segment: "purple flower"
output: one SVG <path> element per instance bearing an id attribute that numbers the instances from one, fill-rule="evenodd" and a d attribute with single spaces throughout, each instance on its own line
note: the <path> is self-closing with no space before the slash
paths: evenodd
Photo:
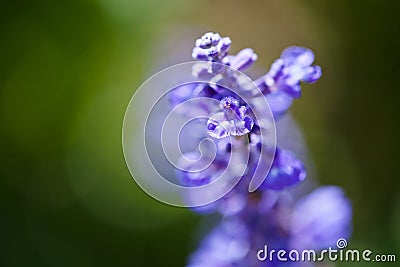
<path id="1" fill-rule="evenodd" d="M 236 55 L 232 56 L 226 56 L 221 63 L 231 66 L 231 67 L 240 71 L 243 71 L 251 67 L 253 64 L 257 59 L 257 54 L 255 54 L 253 50 L 249 48 L 246 48 L 237 53 Z"/>
<path id="2" fill-rule="evenodd" d="M 209 32 L 205 34 L 200 38 L 195 41 L 195 46 L 192 52 L 192 58 L 199 60 L 206 60 L 220 62 L 226 55 L 229 50 L 231 43 L 230 37 L 225 37 L 221 38 L 221 36 L 217 33 Z"/>
<path id="3" fill-rule="evenodd" d="M 275 117 L 278 117 L 286 112 L 290 107 L 294 98 L 299 98 L 301 95 L 301 82 L 310 83 L 314 83 L 322 76 L 321 66 L 312 66 L 314 59 L 314 53 L 309 49 L 303 47 L 293 46 L 287 48 L 282 52 L 281 57 L 272 64 L 268 73 L 255 81 L 255 82 L 265 95 L 270 105 L 270 107 Z"/>
<path id="4" fill-rule="evenodd" d="M 271 145 L 261 136 L 261 132 L 270 130 L 263 117 L 255 116 L 251 109 L 258 110 L 265 97 L 270 106 L 275 119 L 279 119 L 290 107 L 294 99 L 301 96 L 301 82 L 312 83 L 321 78 L 321 67 L 313 66 L 314 54 L 311 50 L 301 47 L 289 47 L 283 51 L 280 58 L 273 63 L 268 73 L 255 81 L 262 93 L 243 84 L 233 70 L 222 68 L 226 65 L 240 71 L 249 69 L 258 58 L 251 48 L 242 49 L 235 55 L 229 55 L 231 40 L 216 33 L 205 34 L 196 41 L 192 54 L 194 59 L 203 60 L 192 68 L 192 76 L 211 82 L 205 83 L 183 85 L 173 90 L 170 96 L 170 103 L 174 108 L 184 102 L 201 97 L 211 98 L 211 103 L 197 102 L 179 110 L 183 114 L 197 114 L 206 117 L 207 123 L 201 122 L 205 135 L 212 136 L 216 149 L 215 154 L 207 151 L 185 153 L 180 162 L 182 169 L 177 172 L 182 184 L 189 187 L 206 185 L 218 180 L 221 176 L 229 179 L 221 181 L 228 185 L 234 185 L 230 192 L 217 200 L 204 206 L 193 208 L 197 213 L 217 212 L 223 220 L 204 239 L 198 249 L 190 258 L 188 267 L 207 266 L 213 267 L 284 266 L 313 266 L 313 263 L 272 261 L 262 262 L 257 260 L 257 251 L 267 245 L 274 249 L 323 249 L 334 245 L 339 238 L 346 238 L 350 237 L 351 219 L 351 206 L 339 187 L 321 187 L 298 201 L 288 189 L 297 185 L 306 179 L 306 168 L 292 151 Z M 272 166 L 258 190 L 252 193 L 247 190 L 257 167 L 271 164 L 272 159 Z M 193 195 L 188 194 L 182 197 L 190 204 L 194 199 L 214 194 L 212 189 L 205 194 Z M 230 162 L 231 155 L 235 155 L 234 165 Z M 226 88 L 217 84 L 222 81 Z M 235 90 L 230 91 L 230 84 Z M 260 156 L 267 152 L 265 158 Z"/>
<path id="5" fill-rule="evenodd" d="M 279 91 L 283 91 L 295 98 L 301 97 L 301 89 L 300 82 L 312 83 L 318 80 L 322 74 L 321 68 L 318 66 L 311 66 L 314 60 L 314 53 L 310 50 L 303 47 L 293 46 L 285 49 L 282 53 L 280 59 L 277 59 L 272 65 L 270 70 L 262 79 L 261 85 L 265 92 L 272 93 Z"/>
<path id="6" fill-rule="evenodd" d="M 265 180 L 261 186 L 263 188 L 277 190 L 282 190 L 286 188 L 295 186 L 300 182 L 304 180 L 306 176 L 306 171 L 301 161 L 295 158 L 294 154 L 290 150 L 285 150 L 277 149 L 275 153 L 274 161 L 270 170 Z"/>
<path id="7" fill-rule="evenodd" d="M 235 55 L 228 55 L 231 42 L 228 37 L 222 37 L 216 33 L 207 33 L 197 40 L 193 52 L 194 58 L 209 61 L 197 63 L 194 67 L 192 75 L 213 81 L 209 83 L 183 85 L 174 90 L 171 94 L 171 102 L 174 107 L 185 101 L 199 97 L 206 97 L 220 101 L 219 105 L 214 107 L 200 101 L 190 105 L 186 108 L 179 110 L 184 114 L 198 114 L 209 117 L 204 127 L 208 135 L 214 138 L 218 148 L 226 137 L 244 137 L 237 140 L 236 146 L 247 146 L 250 152 L 250 160 L 247 167 L 247 175 L 251 175 L 252 171 L 260 164 L 269 165 L 268 161 L 259 163 L 257 159 L 264 148 L 270 155 L 274 155 L 274 148 L 268 147 L 261 143 L 260 126 L 249 107 L 250 105 L 258 106 L 261 98 L 265 97 L 271 108 L 275 118 L 287 111 L 294 98 L 288 91 L 288 85 L 296 88 L 300 86 L 300 81 L 313 82 L 320 76 L 319 67 L 313 67 L 314 55 L 311 50 L 299 47 L 291 47 L 283 51 L 280 59 L 276 60 L 267 74 L 256 81 L 261 87 L 264 94 L 254 93 L 245 88 L 240 88 L 241 84 L 237 79 L 234 72 L 219 69 L 222 63 L 238 70 L 245 70 L 251 66 L 258 57 L 251 48 L 242 49 Z M 268 189 L 281 190 L 294 186 L 305 179 L 305 169 L 301 161 L 297 160 L 292 152 L 278 148 L 273 159 L 272 168 L 261 186 L 260 190 Z M 217 170 L 214 164 L 210 165 L 210 169 L 199 172 L 187 172 L 183 177 L 186 184 L 199 185 L 210 183 L 225 165 L 219 162 Z M 254 99 L 250 96 L 248 106 L 235 94 L 229 90 L 216 84 L 221 80 L 239 90 L 244 94 L 250 95 L 254 94 Z M 198 162 L 194 161 L 192 166 L 188 166 L 188 170 L 196 169 Z M 242 190 L 235 187 L 234 191 L 238 192 Z M 242 176 L 242 180 L 252 180 Z M 229 158 L 228 154 L 221 157 Z M 271 160 L 267 156 L 264 160 Z"/>
<path id="8" fill-rule="evenodd" d="M 220 102 L 220 107 L 222 111 L 217 113 L 210 117 L 207 123 L 207 133 L 212 137 L 219 139 L 232 135 L 233 136 L 241 136 L 249 133 L 253 127 L 254 123 L 252 118 L 246 115 L 247 110 L 246 106 L 241 106 L 236 98 L 232 97 L 224 97 Z"/>
<path id="9" fill-rule="evenodd" d="M 290 222 L 290 231 L 292 236 L 290 242 L 290 247 L 297 249 L 314 249 L 319 250 L 330 246 L 335 248 L 337 240 L 341 238 L 348 239 L 351 231 L 351 223 L 352 211 L 351 206 L 343 191 L 339 187 L 331 186 L 326 186 L 318 189 L 302 199 L 295 205 Z"/>

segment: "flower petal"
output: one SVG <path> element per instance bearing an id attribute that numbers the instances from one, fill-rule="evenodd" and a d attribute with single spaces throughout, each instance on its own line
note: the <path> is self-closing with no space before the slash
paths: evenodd
<path id="1" fill-rule="evenodd" d="M 232 58 L 230 62 L 232 67 L 240 71 L 246 70 L 246 69 L 250 68 L 257 59 L 257 56 L 252 49 L 248 48 L 246 48 L 237 53 L 237 55 Z"/>
<path id="2" fill-rule="evenodd" d="M 292 46 L 287 48 L 282 52 L 281 57 L 288 65 L 294 64 L 302 66 L 310 66 L 314 61 L 314 54 L 311 50 L 304 47 L 296 46 Z"/>
<path id="3" fill-rule="evenodd" d="M 293 153 L 289 150 L 285 150 L 277 149 L 272 167 L 265 180 L 261 186 L 263 188 L 275 190 L 282 190 L 286 188 L 291 187 L 297 184 L 305 179 L 306 175 L 306 171 L 304 166 L 300 160 L 296 159 Z"/>
<path id="4" fill-rule="evenodd" d="M 313 66 L 306 68 L 303 78 L 303 81 L 307 83 L 313 83 L 317 81 L 322 75 L 322 71 L 320 66 Z"/>

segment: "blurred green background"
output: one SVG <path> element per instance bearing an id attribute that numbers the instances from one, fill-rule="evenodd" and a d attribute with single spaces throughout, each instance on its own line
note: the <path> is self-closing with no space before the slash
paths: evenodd
<path id="1" fill-rule="evenodd" d="M 177 63 L 190 58 L 191 51 L 179 51 L 180 57 L 170 59 L 175 43 L 190 41 L 207 31 L 217 31 L 233 39 L 233 52 L 250 45 L 259 55 L 259 67 L 265 70 L 287 45 L 302 45 L 310 47 L 317 53 L 317 61 L 324 69 L 323 79 L 311 87 L 305 86 L 304 97 L 294 105 L 292 113 L 303 130 L 321 184 L 335 184 L 344 187 L 354 205 L 354 234 L 350 245 L 383 253 L 399 253 L 400 239 L 399 149 L 398 145 L 400 64 L 400 32 L 399 7 L 395 2 L 366 0 L 362 1 L 259 1 L 183 0 L 161 1 L 97 0 L 31 1 L 4 1 L 0 10 L 0 158 L 0 266 L 184 266 L 187 256 L 196 246 L 196 234 L 201 218 L 187 210 L 167 206 L 157 202 L 141 191 L 131 178 L 124 162 L 121 143 L 121 129 L 125 109 L 135 89 L 169 56 L 169 63 Z"/>

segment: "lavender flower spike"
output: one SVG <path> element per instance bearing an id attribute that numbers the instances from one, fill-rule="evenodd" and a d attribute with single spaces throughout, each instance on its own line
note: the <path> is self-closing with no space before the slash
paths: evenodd
<path id="1" fill-rule="evenodd" d="M 207 185 L 219 179 L 224 172 L 228 178 L 240 175 L 240 179 L 230 191 L 220 199 L 203 206 L 194 208 L 198 213 L 217 212 L 222 216 L 222 220 L 204 239 L 198 249 L 190 257 L 188 267 L 208 266 L 213 267 L 284 266 L 315 266 L 313 262 L 280 261 L 276 259 L 265 262 L 258 259 L 258 251 L 266 245 L 274 249 L 319 250 L 334 246 L 339 238 L 350 238 L 352 209 L 349 202 L 340 188 L 334 186 L 322 187 L 300 199 L 290 190 L 284 190 L 300 184 L 306 177 L 306 168 L 292 151 L 269 145 L 261 136 L 263 124 L 256 119 L 250 107 L 257 107 L 258 100 L 263 97 L 267 100 L 276 121 L 289 109 L 294 99 L 301 96 L 301 82 L 313 83 L 321 77 L 321 67 L 313 65 L 315 55 L 310 49 L 295 46 L 285 49 L 280 56 L 272 65 L 269 72 L 255 81 L 262 93 L 251 91 L 246 103 L 238 96 L 249 93 L 232 71 L 224 71 L 223 64 L 243 72 L 257 60 L 257 56 L 252 49 L 246 48 L 233 55 L 227 55 L 232 41 L 228 38 L 212 32 L 205 34 L 197 40 L 192 55 L 194 59 L 205 60 L 209 62 L 199 62 L 192 71 L 194 77 L 213 82 L 179 87 L 171 94 L 171 104 L 176 105 L 186 100 L 198 97 L 208 97 L 219 101 L 219 106 L 192 106 L 185 111 L 185 116 L 196 108 L 208 118 L 206 125 L 201 121 L 202 135 L 215 138 L 216 154 L 201 158 L 198 152 L 187 152 L 181 160 L 182 170 L 178 170 L 178 176 L 183 185 L 190 187 Z M 258 166 L 271 166 L 268 174 L 262 174 L 264 179 L 257 191 L 249 193 L 248 189 Z M 242 154 L 243 150 L 249 153 L 244 172 L 237 173 L 230 159 L 232 155 Z M 237 94 L 222 86 L 214 84 L 225 80 Z M 183 197 L 190 204 L 194 196 L 189 192 Z M 241 138 L 224 138 L 229 136 L 233 136 Z M 270 156 L 262 157 L 264 152 Z M 214 157 L 211 162 L 209 156 Z"/>

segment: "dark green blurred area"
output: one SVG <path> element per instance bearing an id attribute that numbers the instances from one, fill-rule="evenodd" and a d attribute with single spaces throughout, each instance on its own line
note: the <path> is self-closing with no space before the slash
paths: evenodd
<path id="1" fill-rule="evenodd" d="M 19 1 L 4 3 L 0 9 L 0 147 L 1 151 L 0 192 L 0 266 L 183 266 L 189 253 L 196 247 L 196 232 L 201 218 L 184 209 L 169 207 L 155 201 L 142 192 L 133 181 L 125 165 L 121 143 L 121 129 L 125 109 L 134 91 L 156 67 L 151 59 L 157 36 L 168 36 L 170 31 L 183 26 L 218 31 L 225 35 L 231 35 L 237 50 L 243 45 L 254 47 L 266 67 L 287 45 L 302 44 L 312 47 L 317 53 L 317 62 L 324 68 L 324 78 L 313 87 L 307 85 L 303 98 L 293 107 L 293 114 L 303 129 L 321 184 L 335 184 L 344 187 L 354 205 L 353 247 L 370 248 L 382 253 L 399 253 L 400 239 L 400 203 L 398 165 L 398 146 L 400 63 L 399 43 L 400 24 L 399 15 L 400 7 L 390 1 L 285 1 L 279 2 L 259 1 L 252 3 L 244 1 L 136 1 L 88 0 L 84 1 Z M 268 35 L 263 33 L 271 20 L 279 30 Z M 302 16 L 309 22 L 310 29 L 298 29 Z M 279 32 L 280 28 L 294 31 Z M 306 32 L 298 36 L 290 33 Z"/>

